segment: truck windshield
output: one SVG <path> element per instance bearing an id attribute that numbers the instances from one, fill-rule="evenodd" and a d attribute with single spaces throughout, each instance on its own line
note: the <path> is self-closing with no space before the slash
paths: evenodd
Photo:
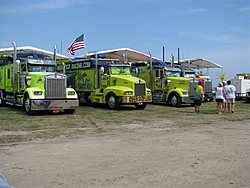
<path id="1" fill-rule="evenodd" d="M 55 72 L 55 65 L 33 65 L 29 64 L 28 67 L 28 71 L 31 72 Z"/>
<path id="2" fill-rule="evenodd" d="M 130 75 L 130 67 L 128 66 L 112 66 L 111 69 L 111 74 L 116 75 L 120 75 L 121 74 L 126 75 Z"/>
<path id="3" fill-rule="evenodd" d="M 193 72 L 185 72 L 185 73 L 184 77 L 191 78 L 195 78 L 196 76 L 197 75 Z"/>
<path id="4" fill-rule="evenodd" d="M 23 58 L 27 59 L 31 59 L 46 60 L 52 60 L 50 57 L 50 56 L 44 54 L 34 53 L 18 53 L 17 55 L 17 59 Z"/>
<path id="5" fill-rule="evenodd" d="M 172 71 L 166 70 L 165 73 L 167 77 L 180 77 L 180 73 L 182 72 L 178 71 Z"/>

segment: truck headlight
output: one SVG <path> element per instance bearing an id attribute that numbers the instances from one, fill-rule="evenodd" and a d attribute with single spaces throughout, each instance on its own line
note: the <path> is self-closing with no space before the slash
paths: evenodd
<path id="1" fill-rule="evenodd" d="M 75 95 L 75 91 L 68 91 L 68 95 Z"/>
<path id="2" fill-rule="evenodd" d="M 182 91 L 183 95 L 187 95 L 189 93 L 186 91 Z"/>
<path id="3" fill-rule="evenodd" d="M 151 95 L 151 91 L 149 90 L 147 90 L 147 95 Z"/>
<path id="4" fill-rule="evenodd" d="M 131 91 L 127 91 L 123 92 L 123 95 L 132 95 L 134 93 Z"/>
<path id="5" fill-rule="evenodd" d="M 34 91 L 34 95 L 42 95 L 42 91 Z"/>

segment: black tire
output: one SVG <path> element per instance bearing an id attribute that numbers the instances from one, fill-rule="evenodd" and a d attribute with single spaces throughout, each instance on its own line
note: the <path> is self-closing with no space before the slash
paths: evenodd
<path id="1" fill-rule="evenodd" d="M 142 110 L 146 108 L 147 104 L 148 103 L 143 103 L 142 105 L 136 104 L 135 105 L 136 109 Z"/>
<path id="2" fill-rule="evenodd" d="M 83 93 L 85 94 L 80 94 L 78 95 L 79 103 L 84 104 L 82 103 L 89 105 L 91 104 L 91 101 L 88 99 L 90 95 L 89 93 Z M 84 102 L 82 100 L 83 98 Z"/>
<path id="3" fill-rule="evenodd" d="M 246 103 L 250 103 L 250 98 L 246 98 Z"/>
<path id="4" fill-rule="evenodd" d="M 120 104 L 118 103 L 118 99 L 116 95 L 113 93 L 109 93 L 106 97 L 106 105 L 109 109 L 116 110 L 120 108 Z"/>
<path id="5" fill-rule="evenodd" d="M 75 109 L 64 109 L 64 113 L 67 114 L 73 114 L 75 111 Z"/>
<path id="6" fill-rule="evenodd" d="M 25 95 L 24 104 L 23 102 L 24 109 L 26 113 L 26 114 L 31 115 L 33 114 L 33 111 L 31 109 L 31 101 L 28 95 Z"/>
<path id="7" fill-rule="evenodd" d="M 174 93 L 170 95 L 169 100 L 170 105 L 174 107 L 179 107 L 181 105 L 181 101 L 180 96 L 176 93 Z"/>

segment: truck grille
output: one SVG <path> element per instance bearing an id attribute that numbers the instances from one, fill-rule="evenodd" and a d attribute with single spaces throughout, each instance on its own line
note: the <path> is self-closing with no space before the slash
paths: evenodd
<path id="1" fill-rule="evenodd" d="M 45 83 L 46 99 L 51 98 L 66 98 L 66 75 L 62 74 L 60 74 L 56 73 L 56 74 L 45 75 Z"/>
<path id="2" fill-rule="evenodd" d="M 210 81 L 205 81 L 204 86 L 204 92 L 207 93 L 212 93 L 212 82 Z"/>
<path id="3" fill-rule="evenodd" d="M 194 97 L 195 95 L 195 90 L 196 86 L 198 83 L 199 82 L 190 80 L 189 83 L 189 97 Z"/>
<path id="4" fill-rule="evenodd" d="M 139 83 L 135 83 L 135 96 L 146 96 L 146 86 L 144 82 L 137 82 Z"/>

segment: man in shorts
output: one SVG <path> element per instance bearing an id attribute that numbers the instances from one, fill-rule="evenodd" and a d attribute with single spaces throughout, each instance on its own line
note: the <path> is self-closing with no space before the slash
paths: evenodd
<path id="1" fill-rule="evenodd" d="M 228 86 L 225 88 L 226 96 L 226 101 L 229 114 L 230 112 L 234 113 L 235 106 L 236 90 L 235 86 L 231 84 L 231 82 L 229 79 L 227 82 Z"/>
<path id="2" fill-rule="evenodd" d="M 204 92 L 203 91 L 203 87 L 200 85 L 202 85 L 202 81 L 199 81 L 198 85 L 196 85 L 195 90 L 195 102 L 194 100 L 195 106 L 195 112 L 200 113 L 200 107 L 201 105 Z"/>
<path id="3" fill-rule="evenodd" d="M 227 102 L 226 104 L 226 100 L 224 97 L 222 107 L 222 111 L 225 111 L 226 110 Z M 226 81 L 221 82 L 223 83 L 223 85 L 224 91 L 227 86 L 228 86 Z"/>

